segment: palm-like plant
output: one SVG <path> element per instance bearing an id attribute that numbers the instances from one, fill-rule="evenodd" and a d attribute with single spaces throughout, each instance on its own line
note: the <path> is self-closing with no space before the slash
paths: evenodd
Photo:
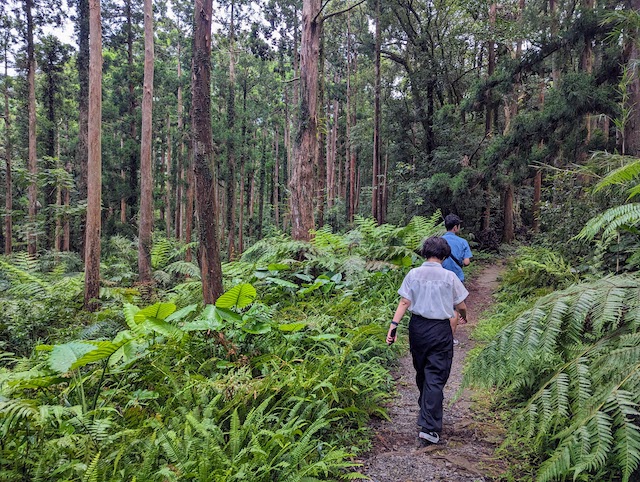
<path id="1" fill-rule="evenodd" d="M 640 193 L 640 159 L 608 153 L 599 153 L 596 155 L 604 158 L 621 166 L 612 171 L 601 180 L 594 188 L 594 193 L 613 186 L 622 186 L 626 188 L 628 196 L 627 203 L 610 208 L 592 218 L 588 222 L 575 238 L 583 240 L 592 240 L 600 233 L 604 246 L 608 245 L 613 242 L 617 235 L 622 232 L 628 232 L 637 237 L 640 233 L 638 229 L 640 222 L 640 203 L 632 202 Z M 640 252 L 637 241 L 630 250 L 630 257 L 627 262 L 634 267 L 640 264 Z"/>
<path id="2" fill-rule="evenodd" d="M 501 387 L 522 405 L 515 422 L 545 459 L 538 474 L 538 481 L 552 481 L 571 477 L 575 480 L 607 480 L 614 474 L 620 474 L 623 481 L 636 480 L 640 473 L 640 403 L 637 396 L 640 391 L 640 280 L 634 276 L 618 276 L 605 278 L 588 284 L 577 284 L 539 299 L 534 306 L 505 328 L 471 363 L 465 377 L 467 383 Z"/>

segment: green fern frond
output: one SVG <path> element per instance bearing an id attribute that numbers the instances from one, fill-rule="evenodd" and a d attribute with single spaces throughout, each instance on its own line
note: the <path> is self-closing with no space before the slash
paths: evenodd
<path id="1" fill-rule="evenodd" d="M 93 459 L 87 468 L 83 478 L 83 482 L 98 482 L 99 478 L 98 466 L 102 452 L 98 452 Z"/>
<path id="2" fill-rule="evenodd" d="M 24 420 L 35 418 L 39 413 L 36 402 L 32 400 L 22 399 L 11 399 L 7 400 L 0 400 L 0 433 L 4 438 L 14 426 Z"/>
<path id="3" fill-rule="evenodd" d="M 585 226 L 575 238 L 579 240 L 592 240 L 602 231 L 602 238 L 606 241 L 611 240 L 614 234 L 620 231 L 626 226 L 636 226 L 640 221 L 640 203 L 630 203 L 611 208 L 596 216 L 589 220 Z"/>
<path id="4" fill-rule="evenodd" d="M 169 274 L 189 277 L 195 279 L 200 279 L 200 270 L 196 263 L 184 261 L 176 261 L 166 266 L 165 271 Z"/>
<path id="5" fill-rule="evenodd" d="M 640 176 L 640 159 L 627 157 L 628 156 L 618 156 L 621 162 L 625 163 L 625 164 L 606 175 L 594 188 L 594 192 L 597 192 L 607 187 L 614 185 L 627 184 L 639 178 Z"/>
<path id="6" fill-rule="evenodd" d="M 173 244 L 171 241 L 165 238 L 163 238 L 154 241 L 153 245 L 150 251 L 151 257 L 151 264 L 153 269 L 160 269 L 166 266 L 171 259 L 172 258 Z"/>

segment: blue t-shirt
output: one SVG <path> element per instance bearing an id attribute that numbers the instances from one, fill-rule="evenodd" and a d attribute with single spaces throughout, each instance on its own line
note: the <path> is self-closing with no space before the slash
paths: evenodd
<path id="1" fill-rule="evenodd" d="M 464 239 L 451 232 L 446 232 L 442 237 L 447 241 L 451 249 L 451 256 L 456 258 L 462 264 L 465 258 L 471 258 L 472 254 L 468 242 Z M 450 256 L 441 264 L 444 268 L 453 272 L 457 275 L 460 281 L 464 281 L 464 274 L 462 269 Z"/>

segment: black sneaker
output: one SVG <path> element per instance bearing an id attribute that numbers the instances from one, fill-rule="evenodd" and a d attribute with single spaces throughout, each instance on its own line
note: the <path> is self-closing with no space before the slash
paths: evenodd
<path id="1" fill-rule="evenodd" d="M 426 442 L 430 444 L 435 444 L 439 443 L 440 439 L 440 438 L 438 433 L 433 431 L 426 431 L 423 429 L 419 434 L 419 439 L 421 439 L 421 442 Z"/>

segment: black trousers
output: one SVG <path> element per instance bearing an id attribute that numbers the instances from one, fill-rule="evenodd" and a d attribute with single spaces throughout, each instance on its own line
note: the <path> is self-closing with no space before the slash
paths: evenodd
<path id="1" fill-rule="evenodd" d="M 413 363 L 416 373 L 416 383 L 420 393 L 419 400 L 420 412 L 417 423 L 429 431 L 441 432 L 442 428 L 443 406 L 443 389 L 449 377 L 453 358 L 453 336 L 449 320 L 443 320 L 429 319 L 413 314 L 409 324 L 409 340 Z"/>

